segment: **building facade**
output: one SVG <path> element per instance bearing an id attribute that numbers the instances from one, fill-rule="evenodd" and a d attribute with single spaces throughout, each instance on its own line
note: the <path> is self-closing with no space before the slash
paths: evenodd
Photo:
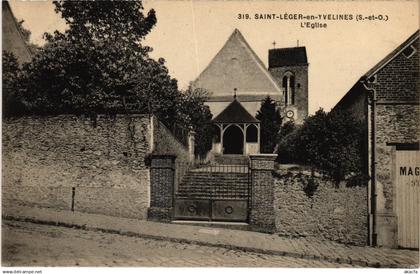
<path id="1" fill-rule="evenodd" d="M 252 49 L 239 30 L 235 29 L 224 45 L 210 63 L 192 84 L 193 89 L 204 89 L 210 94 L 206 104 L 209 106 L 214 118 L 222 113 L 233 103 L 242 107 L 235 107 L 236 111 L 241 109 L 241 114 L 236 116 L 243 116 L 235 125 L 242 134 L 235 134 L 236 143 L 243 143 L 241 151 L 234 149 L 222 142 L 234 138 L 230 135 L 233 129 L 224 131 L 220 123 L 215 123 L 221 130 L 221 135 L 215 141 L 213 152 L 217 153 L 228 154 L 232 151 L 236 154 L 246 154 L 259 152 L 259 124 L 257 120 L 250 122 L 256 125 L 258 138 L 247 144 L 247 133 L 246 129 L 249 122 L 249 116 L 255 117 L 261 106 L 262 100 L 269 96 L 276 102 L 279 114 L 284 117 L 283 122 L 292 120 L 297 124 L 302 124 L 308 113 L 308 65 L 305 47 L 274 49 L 269 50 L 269 65 L 268 70 Z M 232 121 L 223 114 L 225 122 L 229 125 Z M 250 127 L 254 131 L 254 125 Z M 236 99 L 232 100 L 234 94 Z"/>
<path id="2" fill-rule="evenodd" d="M 420 198 L 419 171 L 420 156 L 419 149 L 419 119 L 420 115 L 419 106 L 419 31 L 417 31 L 364 75 L 360 79 L 331 111 L 344 110 L 349 111 L 365 125 L 365 151 L 366 171 L 370 178 L 369 193 L 370 201 L 369 205 L 370 215 L 370 241 L 373 245 L 395 247 L 419 248 L 419 202 Z"/>

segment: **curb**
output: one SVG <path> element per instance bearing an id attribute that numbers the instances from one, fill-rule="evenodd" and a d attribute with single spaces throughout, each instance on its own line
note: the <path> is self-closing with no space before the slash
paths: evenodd
<path id="1" fill-rule="evenodd" d="M 325 256 L 319 256 L 294 252 L 272 250 L 257 248 L 253 248 L 235 245 L 225 244 L 217 244 L 204 241 L 191 240 L 183 238 L 175 238 L 168 236 L 158 236 L 142 233 L 97 227 L 63 222 L 42 220 L 30 217 L 15 216 L 3 214 L 2 216 L 3 220 L 27 222 L 36 224 L 57 226 L 82 230 L 122 235 L 123 236 L 136 237 L 155 240 L 168 241 L 177 243 L 194 244 L 204 246 L 223 248 L 247 252 L 251 252 L 269 255 L 283 256 L 303 259 L 307 259 L 321 261 L 325 261 L 333 263 L 346 264 L 374 268 L 401 268 L 395 264 L 382 264 L 378 262 L 370 262 L 362 260 L 353 260 L 350 258 L 345 258 Z"/>

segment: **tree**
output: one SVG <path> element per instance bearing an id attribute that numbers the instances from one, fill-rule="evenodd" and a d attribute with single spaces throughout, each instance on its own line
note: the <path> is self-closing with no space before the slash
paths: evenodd
<path id="1" fill-rule="evenodd" d="M 343 111 L 335 111 L 329 113 L 327 117 L 327 123 L 329 135 L 326 139 L 328 147 L 323 156 L 320 162 L 320 167 L 325 170 L 327 170 L 330 176 L 334 179 L 337 184 L 348 175 L 363 175 L 362 148 L 363 127 L 361 122 L 355 119 L 350 113 Z"/>
<path id="2" fill-rule="evenodd" d="M 152 49 L 141 45 L 142 40 L 150 31 L 156 22 L 154 10 L 149 11 L 148 15 L 144 16 L 142 12 L 143 7 L 140 1 L 62 1 L 54 1 L 56 12 L 60 13 L 69 28 L 63 33 L 57 31 L 52 34 L 45 33 L 44 37 L 48 41 L 45 46 L 24 69 L 25 75 L 24 81 L 27 88 L 27 97 L 25 101 L 34 112 L 51 114 L 60 113 L 94 113 L 114 111 L 138 111 L 151 110 L 158 113 L 163 107 L 158 93 L 167 93 L 172 105 L 177 101 L 174 97 L 178 96 L 176 80 L 170 78 L 163 59 L 156 61 L 148 57 L 148 53 Z M 173 112 L 162 116 L 167 117 L 175 112 L 170 108 L 165 108 Z"/>
<path id="3" fill-rule="evenodd" d="M 287 121 L 287 122 L 282 125 L 281 125 L 278 136 L 278 140 L 277 143 L 278 143 L 284 138 L 296 129 L 296 126 L 293 121 Z"/>
<path id="4" fill-rule="evenodd" d="M 260 110 L 258 110 L 256 117 L 260 122 L 261 127 L 260 131 L 261 137 L 261 153 L 273 153 L 275 147 L 277 142 L 279 129 L 281 128 L 282 119 L 277 111 L 276 106 L 276 102 L 268 96 L 262 101 Z"/>
<path id="5" fill-rule="evenodd" d="M 284 147 L 280 148 L 282 149 L 282 157 L 278 156 L 280 155 L 279 151 L 280 147 L 280 144 L 284 143 L 286 139 L 286 138 L 290 138 L 291 134 L 291 133 L 295 132 L 296 128 L 296 127 L 293 121 L 287 121 L 287 122 L 283 124 L 280 128 L 277 138 L 276 142 L 277 144 L 276 148 L 276 152 L 274 152 L 278 154 L 276 161 L 281 163 L 288 162 L 292 161 L 293 160 L 289 157 L 294 154 L 286 153 L 285 154 L 285 149 Z M 287 148 L 290 149 L 290 147 Z"/>
<path id="6" fill-rule="evenodd" d="M 16 116 L 20 115 L 24 113 L 24 109 L 19 99 L 20 97 L 20 90 L 19 79 L 21 75 L 21 71 L 17 59 L 14 54 L 9 52 L 3 51 L 2 58 L 2 83 L 3 105 L 3 116 L 6 117 L 12 116 Z"/>
<path id="7" fill-rule="evenodd" d="M 337 185 L 348 175 L 363 175 L 362 148 L 363 126 L 350 114 L 346 112 L 338 111 L 327 113 L 320 108 L 314 115 L 307 118 L 301 126 L 292 131 L 281 140 L 278 147 L 278 151 L 280 162 L 285 163 L 293 163 L 306 164 L 323 171 L 333 179 Z"/>
<path id="8" fill-rule="evenodd" d="M 211 122 L 212 116 L 211 112 L 208 106 L 204 104 L 208 97 L 208 92 L 202 89 L 197 89 L 193 90 L 190 85 L 187 90 L 183 92 L 183 97 L 182 104 L 179 108 L 180 112 L 184 114 L 183 117 L 188 120 L 183 124 L 190 125 L 191 129 L 195 132 L 195 154 L 199 156 L 205 156 L 207 152 L 211 149 L 212 145 L 213 131 L 213 126 Z"/>
<path id="9" fill-rule="evenodd" d="M 190 91 L 183 93 L 178 90 L 177 81 L 170 76 L 163 57 L 156 60 L 149 57 L 150 47 L 142 45 L 143 40 L 156 23 L 155 11 L 151 10 L 144 16 L 141 1 L 54 1 L 55 11 L 61 15 L 68 27 L 64 32 L 45 33 L 46 44 L 34 57 L 32 61 L 24 66 L 19 80 L 24 90 L 20 99 L 31 114 L 43 115 L 68 114 L 86 114 L 94 117 L 99 113 L 149 113 L 157 116 L 172 132 L 181 129 L 184 136 L 190 128 L 196 131 L 197 152 L 201 154 L 208 148 L 207 129 L 211 115 L 208 107 L 204 106 L 204 96 L 200 92 Z"/>

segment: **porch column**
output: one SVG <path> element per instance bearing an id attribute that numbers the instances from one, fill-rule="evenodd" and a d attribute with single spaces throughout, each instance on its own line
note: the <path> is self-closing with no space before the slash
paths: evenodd
<path id="1" fill-rule="evenodd" d="M 219 124 L 221 125 L 218 125 L 220 129 L 220 151 L 223 155 L 224 154 L 223 149 L 223 137 L 224 133 L 223 124 Z"/>
<path id="2" fill-rule="evenodd" d="M 246 155 L 246 137 L 247 125 L 245 124 L 243 124 L 243 155 Z"/>
<path id="3" fill-rule="evenodd" d="M 261 151 L 260 146 L 261 145 L 260 138 L 260 124 L 258 123 L 259 124 L 255 124 L 257 125 L 258 133 L 258 153 L 262 152 Z"/>

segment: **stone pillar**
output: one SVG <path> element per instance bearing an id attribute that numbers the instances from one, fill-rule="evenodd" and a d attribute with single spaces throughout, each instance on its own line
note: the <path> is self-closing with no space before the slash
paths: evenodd
<path id="1" fill-rule="evenodd" d="M 188 144 L 189 158 L 189 162 L 194 162 L 195 158 L 195 134 L 197 134 L 193 131 L 190 131 L 188 134 Z"/>
<path id="2" fill-rule="evenodd" d="M 173 209 L 174 191 L 175 169 L 175 160 L 176 156 L 172 155 L 151 155 L 150 178 L 150 206 L 148 209 L 148 220 L 154 220 L 167 222 L 171 221 Z"/>
<path id="3" fill-rule="evenodd" d="M 250 155 L 251 165 L 251 207 L 249 222 L 252 229 L 264 232 L 275 232 L 274 194 L 274 178 L 272 175 L 274 168 L 274 162 L 277 156 L 276 154 L 254 154 Z"/>

